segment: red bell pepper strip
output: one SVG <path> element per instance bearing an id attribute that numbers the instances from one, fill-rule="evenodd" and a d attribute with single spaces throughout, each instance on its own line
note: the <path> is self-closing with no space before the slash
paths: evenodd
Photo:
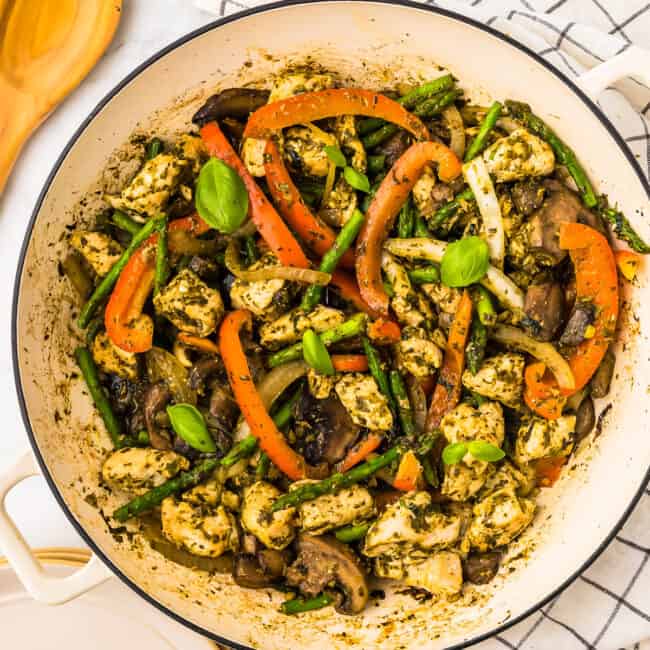
<path id="1" fill-rule="evenodd" d="M 438 428 L 444 415 L 453 409 L 459 402 L 461 391 L 461 380 L 465 362 L 465 348 L 471 325 L 472 313 L 472 303 L 469 293 L 465 290 L 460 301 L 456 314 L 449 333 L 442 367 L 439 373 L 438 380 L 427 417 L 426 429 L 429 433 Z"/>
<path id="2" fill-rule="evenodd" d="M 420 140 L 429 140 L 429 131 L 420 119 L 405 109 L 398 103 L 381 94 L 367 90 L 351 88 L 340 88 L 304 93 L 264 105 L 250 116 L 244 132 L 244 137 L 267 138 L 275 131 L 294 125 L 342 115 L 361 115 L 380 118 L 398 125 L 411 133 Z"/>
<path id="3" fill-rule="evenodd" d="M 373 342 L 379 345 L 395 344 L 399 342 L 401 338 L 401 328 L 395 321 L 385 320 L 381 318 L 370 323 L 367 328 L 367 335 Z"/>
<path id="4" fill-rule="evenodd" d="M 366 356 L 362 354 L 335 354 L 331 356 L 332 363 L 335 371 L 340 372 L 364 372 L 368 370 L 368 361 Z"/>
<path id="5" fill-rule="evenodd" d="M 413 491 L 417 489 L 421 479 L 423 471 L 422 466 L 412 450 L 405 452 L 400 461 L 397 472 L 392 484 L 394 488 L 404 492 Z"/>
<path id="6" fill-rule="evenodd" d="M 397 160 L 380 185 L 366 213 L 366 220 L 357 242 L 356 275 L 361 294 L 366 303 L 375 310 L 386 316 L 389 308 L 389 299 L 383 286 L 381 274 L 381 255 L 383 243 L 392 227 L 396 216 L 407 199 L 413 187 L 427 164 L 434 162 L 439 163 L 438 174 L 445 183 L 459 176 L 462 170 L 462 164 L 453 151 L 441 144 L 433 142 L 415 143 Z"/>
<path id="7" fill-rule="evenodd" d="M 535 471 L 536 483 L 539 487 L 551 487 L 560 477 L 562 468 L 565 464 L 567 460 L 567 456 L 556 456 L 554 457 L 545 457 L 533 462 L 533 466 Z"/>
<path id="8" fill-rule="evenodd" d="M 345 472 L 363 461 L 382 444 L 383 437 L 381 433 L 373 432 L 369 432 L 361 441 L 348 450 L 346 457 L 340 463 L 337 469 L 340 472 Z"/>
<path id="9" fill-rule="evenodd" d="M 277 146 L 273 140 L 269 139 L 266 144 L 264 167 L 269 190 L 282 216 L 308 247 L 322 257 L 333 247 L 336 239 L 336 233 L 307 207 L 285 166 Z M 341 265 L 350 269 L 354 269 L 354 256 L 352 250 L 347 250 L 341 260 Z"/>
<path id="10" fill-rule="evenodd" d="M 303 457 L 292 449 L 274 423 L 267 410 L 254 384 L 240 337 L 241 327 L 252 327 L 252 316 L 249 311 L 240 309 L 229 313 L 222 322 L 219 333 L 219 348 L 235 399 L 253 435 L 258 439 L 260 447 L 277 467 L 293 481 L 306 478 L 308 466 Z"/>
<path id="11" fill-rule="evenodd" d="M 523 395 L 525 403 L 532 411 L 545 418 L 550 420 L 559 418 L 566 402 L 566 397 L 562 395 L 553 374 L 547 369 L 545 364 L 541 362 L 534 362 L 527 366 L 524 373 L 525 386 Z"/>
<path id="12" fill-rule="evenodd" d="M 361 295 L 357 284 L 354 277 L 343 271 L 339 270 L 335 270 L 332 274 L 330 284 L 337 289 L 342 298 L 350 302 L 360 311 L 366 313 L 373 318 L 379 318 L 380 314 L 369 306 L 363 299 Z"/>
<path id="13" fill-rule="evenodd" d="M 199 337 L 182 332 L 178 332 L 177 338 L 180 342 L 189 347 L 211 354 L 219 355 L 219 348 L 217 344 L 208 338 Z"/>
<path id="14" fill-rule="evenodd" d="M 249 210 L 250 216 L 260 234 L 282 265 L 303 268 L 310 268 L 310 263 L 293 235 L 259 187 L 222 132 L 216 122 L 211 122 L 202 127 L 200 133 L 207 150 L 211 156 L 217 157 L 234 169 L 241 178 L 245 185 L 249 196 Z"/>

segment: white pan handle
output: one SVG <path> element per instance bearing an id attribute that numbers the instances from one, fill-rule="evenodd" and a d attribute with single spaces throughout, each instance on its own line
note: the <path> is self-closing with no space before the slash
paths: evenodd
<path id="1" fill-rule="evenodd" d="M 45 573 L 42 566 L 34 556 L 25 540 L 6 511 L 5 498 L 12 488 L 26 478 L 40 473 L 30 451 L 26 451 L 8 471 L 0 477 L 0 553 L 4 555 L 29 594 L 38 601 L 53 605 L 66 602 L 102 583 L 112 575 L 94 554 L 87 564 L 70 576 L 63 578 L 54 577 Z"/>
<path id="2" fill-rule="evenodd" d="M 578 77 L 577 83 L 584 92 L 594 99 L 611 84 L 625 77 L 635 77 L 650 86 L 650 52 L 632 44 L 625 51 L 609 60 L 595 67 Z"/>

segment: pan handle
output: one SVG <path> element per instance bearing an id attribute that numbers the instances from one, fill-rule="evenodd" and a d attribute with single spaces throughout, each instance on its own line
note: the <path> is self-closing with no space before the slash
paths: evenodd
<path id="1" fill-rule="evenodd" d="M 64 578 L 55 577 L 45 573 L 41 565 L 32 553 L 27 543 L 8 514 L 5 507 L 5 498 L 12 488 L 26 478 L 40 473 L 32 455 L 31 451 L 25 451 L 0 479 L 0 551 L 4 554 L 29 594 L 38 601 L 52 605 L 64 603 L 102 583 L 113 575 L 94 554 L 87 564 L 73 574 Z"/>
<path id="2" fill-rule="evenodd" d="M 611 84 L 625 77 L 636 77 L 650 86 L 650 52 L 635 45 L 631 45 L 620 54 L 591 69 L 578 77 L 577 83 L 584 92 L 594 99 Z"/>

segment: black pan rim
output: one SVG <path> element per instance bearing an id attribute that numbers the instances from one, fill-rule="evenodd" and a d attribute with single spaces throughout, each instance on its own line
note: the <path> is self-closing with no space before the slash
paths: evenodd
<path id="1" fill-rule="evenodd" d="M 183 617 L 158 601 L 132 581 L 99 547 L 78 521 L 65 502 L 40 452 L 27 410 L 20 372 L 18 356 L 18 306 L 20 295 L 20 285 L 27 251 L 37 217 L 52 183 L 72 147 L 95 118 L 119 92 L 142 72 L 167 54 L 199 36 L 223 25 L 272 10 L 316 2 L 321 3 L 341 4 L 341 0 L 282 0 L 218 19 L 186 34 L 160 50 L 138 66 L 101 99 L 77 129 L 57 159 L 39 195 L 30 219 L 22 245 L 15 277 L 12 303 L 11 336 L 13 374 L 22 418 L 33 451 L 41 471 L 49 487 L 68 520 L 89 547 L 116 576 L 148 602 L 173 619 L 197 633 L 238 650 L 255 650 L 251 647 L 243 645 L 209 631 Z M 527 55 L 570 88 L 600 121 L 626 157 L 650 199 L 650 185 L 637 161 L 614 126 L 595 103 L 569 78 L 529 48 L 491 27 L 456 12 L 407 0 L 346 0 L 350 2 L 392 5 L 429 12 L 453 19 L 487 33 Z M 611 531 L 585 562 L 548 595 L 516 617 L 510 618 L 493 629 L 449 647 L 448 650 L 460 650 L 495 636 L 515 625 L 546 605 L 568 587 L 597 559 L 618 533 L 639 501 L 650 479 L 649 467 L 637 492 Z"/>

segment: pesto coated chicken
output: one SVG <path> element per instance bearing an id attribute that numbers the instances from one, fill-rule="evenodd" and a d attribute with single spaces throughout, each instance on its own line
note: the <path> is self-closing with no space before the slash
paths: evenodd
<path id="1" fill-rule="evenodd" d="M 376 90 L 344 87 L 334 71 L 288 70 L 258 88 L 229 88 L 207 99 L 183 135 L 148 141 L 139 170 L 119 191 L 105 196 L 107 211 L 71 233 L 68 254 L 62 266 L 82 300 L 76 358 L 114 447 L 102 464 L 102 482 L 123 505 L 107 516 L 157 532 L 154 547 L 172 558 L 198 558 L 203 569 L 217 558 L 232 558 L 232 578 L 244 588 L 278 588 L 292 593 L 281 608 L 288 615 L 332 605 L 347 615 L 363 611 L 374 579 L 391 579 L 447 600 L 459 596 L 466 581 L 481 585 L 493 579 L 513 542 L 535 521 L 537 492 L 558 480 L 564 464 L 595 425 L 594 397 L 606 396 L 614 369 L 613 343 L 618 319 L 619 272 L 630 281 L 639 260 L 632 251 L 614 252 L 608 222 L 638 253 L 648 251 L 622 215 L 597 195 L 575 155 L 526 104 L 509 100 L 486 108 L 470 104 L 451 74 L 418 85 Z"/>

